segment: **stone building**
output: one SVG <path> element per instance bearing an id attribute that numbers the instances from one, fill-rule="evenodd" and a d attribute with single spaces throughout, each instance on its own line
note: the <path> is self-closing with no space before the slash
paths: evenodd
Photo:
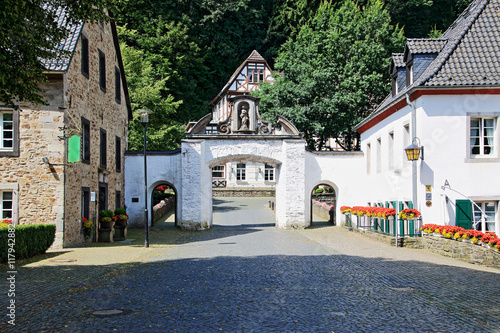
<path id="1" fill-rule="evenodd" d="M 62 47 L 72 56 L 61 60 L 46 60 L 44 64 L 47 70 L 47 82 L 40 85 L 48 105 L 33 105 L 19 101 L 16 108 L 0 107 L 0 214 L 2 219 L 12 218 L 15 225 L 56 223 L 56 240 L 53 247 L 70 246 L 83 242 L 82 217 L 96 222 L 98 210 L 124 206 L 124 152 L 126 148 L 128 121 L 132 118 L 131 109 L 115 25 L 112 21 L 107 23 L 85 24 L 70 27 L 71 32 Z M 60 15 L 60 24 L 64 24 L 64 18 Z"/>

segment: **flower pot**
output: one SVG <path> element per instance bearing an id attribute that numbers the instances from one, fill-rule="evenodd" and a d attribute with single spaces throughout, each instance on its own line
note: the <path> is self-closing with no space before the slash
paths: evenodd
<path id="1" fill-rule="evenodd" d="M 101 221 L 100 224 L 100 229 L 111 229 L 113 227 L 114 223 L 114 221 Z"/>
<path id="2" fill-rule="evenodd" d="M 445 237 L 440 233 L 434 232 L 432 235 L 436 237 L 441 237 L 439 238 Z"/>
<path id="3" fill-rule="evenodd" d="M 127 219 L 117 219 L 115 224 L 118 226 L 125 226 L 127 223 Z"/>

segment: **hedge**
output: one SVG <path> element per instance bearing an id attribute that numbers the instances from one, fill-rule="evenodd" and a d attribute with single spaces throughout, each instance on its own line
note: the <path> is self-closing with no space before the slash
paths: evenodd
<path id="1" fill-rule="evenodd" d="M 51 246 L 54 241 L 56 228 L 54 224 L 36 224 L 34 225 L 21 225 L 15 226 L 15 237 L 11 237 L 15 242 L 13 247 L 16 260 L 31 257 L 35 255 L 44 253 Z M 13 229 L 5 226 L 0 229 L 0 262 L 8 262 L 9 236 L 9 230 Z"/>

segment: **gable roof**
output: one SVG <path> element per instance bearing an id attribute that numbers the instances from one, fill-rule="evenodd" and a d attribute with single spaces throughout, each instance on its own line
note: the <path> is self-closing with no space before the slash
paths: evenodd
<path id="1" fill-rule="evenodd" d="M 67 19 L 66 11 L 63 7 L 59 7 L 56 12 L 58 20 L 57 24 L 61 27 L 66 27 L 68 34 L 66 38 L 62 40 L 58 50 L 63 50 L 70 53 L 69 57 L 59 55 L 51 59 L 42 59 L 41 61 L 48 72 L 59 72 L 66 73 L 68 70 L 77 45 L 83 30 L 84 24 L 82 21 L 77 24 L 70 24 Z M 107 11 L 110 18 L 110 25 L 113 38 L 113 42 L 120 71 L 121 80 L 123 85 L 125 101 L 129 120 L 133 119 L 131 104 L 128 89 L 118 38 L 115 22 L 114 21 L 112 11 Z"/>
<path id="2" fill-rule="evenodd" d="M 236 78 L 246 65 L 251 62 L 254 63 L 264 63 L 269 69 L 270 67 L 265 59 L 255 50 L 253 50 L 251 54 L 243 61 L 241 65 L 237 68 L 228 81 L 222 89 L 217 95 L 210 103 L 210 105 L 215 105 L 229 89 Z"/>
<path id="3" fill-rule="evenodd" d="M 447 43 L 447 39 L 441 39 L 422 38 L 418 39 L 414 38 L 415 39 L 408 39 L 406 43 L 406 47 L 408 51 L 412 54 L 424 54 L 439 53 L 443 47 Z"/>
<path id="4" fill-rule="evenodd" d="M 406 87 L 395 96 L 389 95 L 378 107 L 374 112 L 353 128 L 359 131 L 367 129 L 367 124 L 393 106 L 404 101 L 406 94 L 410 94 L 417 90 L 432 88 L 454 89 L 472 87 L 500 87 L 500 78 L 498 66 L 498 59 L 500 59 L 500 19 L 496 9 L 500 4 L 500 0 L 474 0 L 469 6 L 455 21 L 440 38 L 430 43 L 430 39 L 408 40 L 407 48 L 412 48 L 421 52 L 434 49 L 443 45 L 437 56 L 412 85 Z"/>
<path id="5" fill-rule="evenodd" d="M 74 52 L 84 25 L 82 21 L 78 23 L 73 25 L 68 22 L 67 17 L 66 11 L 63 7 L 59 7 L 56 11 L 57 23 L 59 27 L 64 27 L 67 29 L 68 33 L 67 37 L 61 41 L 61 45 L 58 46 L 58 51 L 63 50 L 72 53 Z M 68 69 L 71 61 L 71 57 L 62 56 L 61 54 L 57 54 L 55 58 L 49 59 L 42 59 L 41 61 L 42 63 L 48 71 L 61 71 L 66 72 Z"/>

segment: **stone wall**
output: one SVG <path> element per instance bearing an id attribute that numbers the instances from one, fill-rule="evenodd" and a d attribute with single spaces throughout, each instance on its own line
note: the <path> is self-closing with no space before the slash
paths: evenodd
<path id="1" fill-rule="evenodd" d="M 441 255 L 458 259 L 474 264 L 478 264 L 500 268 L 500 252 L 495 250 L 486 248 L 482 246 L 440 237 L 431 236 L 431 235 L 424 234 L 422 243 L 422 247 L 437 253 Z"/>
<path id="2" fill-rule="evenodd" d="M 152 220 L 153 223 L 161 219 L 162 218 L 172 210 L 175 209 L 175 201 L 177 200 L 170 198 L 165 199 L 167 200 L 163 200 L 159 203 L 153 207 Z"/>
<path id="3" fill-rule="evenodd" d="M 64 82 L 66 88 L 64 97 L 67 108 L 65 114 L 65 123 L 68 128 L 81 136 L 81 120 L 83 116 L 90 121 L 91 150 L 90 164 L 78 163 L 68 166 L 66 172 L 67 177 L 65 192 L 65 245 L 73 245 L 83 241 L 83 232 L 81 226 L 81 205 L 82 187 L 89 187 L 91 192 L 99 193 L 99 182 L 107 184 L 108 190 L 107 207 L 101 207 L 91 204 L 91 219 L 97 220 L 98 210 L 119 208 L 115 205 L 116 191 L 121 191 L 120 207 L 124 205 L 124 154 L 127 142 L 127 135 L 128 117 L 122 81 L 120 104 L 115 99 L 115 67 L 119 66 L 115 49 L 110 25 L 106 24 L 102 27 L 98 25 L 85 25 L 83 32 L 89 40 L 90 73 L 88 78 L 81 73 L 81 39 L 78 44 Z M 99 50 L 105 54 L 106 64 L 106 91 L 102 91 L 99 84 Z M 106 130 L 107 156 L 106 167 L 102 168 L 99 164 L 100 149 L 100 129 Z M 117 173 L 115 159 L 115 137 L 121 138 L 121 170 Z"/>
<path id="4" fill-rule="evenodd" d="M 500 251 L 498 251 L 470 243 L 466 243 L 452 239 L 442 238 L 424 234 L 423 237 L 398 237 L 398 247 L 403 247 L 419 249 L 425 249 L 447 257 L 458 259 L 469 263 L 500 268 Z M 377 232 L 354 228 L 346 228 L 349 230 L 360 233 L 369 238 L 395 246 L 395 237 Z"/>
<path id="5" fill-rule="evenodd" d="M 312 204 L 313 214 L 320 217 L 326 220 L 330 220 L 330 208 L 331 206 L 323 202 L 315 202 Z"/>
<path id="6" fill-rule="evenodd" d="M 63 126 L 64 113 L 61 109 L 46 107 L 46 110 L 31 110 L 21 106 L 19 126 L 20 157 L 0 157 L 0 185 L 17 184 L 17 195 L 13 196 L 17 203 L 17 224 L 56 224 L 58 236 L 55 245 L 61 246 L 62 242 L 63 219 L 64 213 L 63 203 L 64 185 L 64 141 L 59 140 L 58 136 L 62 134 L 58 127 Z M 42 157 L 47 157 L 50 164 L 42 162 Z M 50 86 L 55 87 L 51 81 Z"/>
<path id="7" fill-rule="evenodd" d="M 213 197 L 275 197 L 275 189 L 267 188 L 236 188 L 213 188 L 212 193 Z"/>
<path id="8" fill-rule="evenodd" d="M 115 199 L 116 191 L 121 191 L 120 207 L 124 205 L 124 153 L 127 142 L 128 113 L 122 83 L 120 104 L 115 99 L 115 66 L 119 68 L 110 25 L 99 26 L 86 24 L 82 32 L 89 40 L 90 73 L 88 78 L 81 73 L 81 38 L 78 42 L 67 73 L 48 74 L 48 82 L 40 86 L 49 105 L 35 106 L 25 103 L 20 103 L 20 157 L 0 158 L 0 183 L 18 183 L 18 215 L 19 224 L 43 223 L 56 223 L 56 236 L 55 247 L 76 245 L 84 241 L 81 218 L 82 214 L 82 187 L 86 187 L 97 194 L 99 190 L 99 182 L 106 183 L 108 187 L 108 207 L 98 207 L 92 202 L 90 206 L 90 219 L 96 222 L 98 209 L 115 209 Z M 82 117 L 90 121 L 90 140 L 91 154 L 90 163 L 66 163 L 67 157 L 66 141 L 57 137 L 76 135 L 82 137 Z M 106 91 L 101 90 L 99 84 L 99 64 L 98 49 L 106 55 Z M 99 164 L 101 127 L 106 131 L 107 141 L 107 165 L 102 169 Z M 121 171 L 116 173 L 115 156 L 115 137 L 121 138 Z M 48 158 L 49 164 L 42 163 L 43 156 Z"/>
<path id="9" fill-rule="evenodd" d="M 396 238 L 393 236 L 373 231 L 355 228 L 350 228 L 349 226 L 348 230 L 356 232 L 361 234 L 372 239 L 395 246 Z M 419 237 L 398 237 L 398 247 L 405 247 L 409 248 L 422 249 L 422 239 Z"/>

